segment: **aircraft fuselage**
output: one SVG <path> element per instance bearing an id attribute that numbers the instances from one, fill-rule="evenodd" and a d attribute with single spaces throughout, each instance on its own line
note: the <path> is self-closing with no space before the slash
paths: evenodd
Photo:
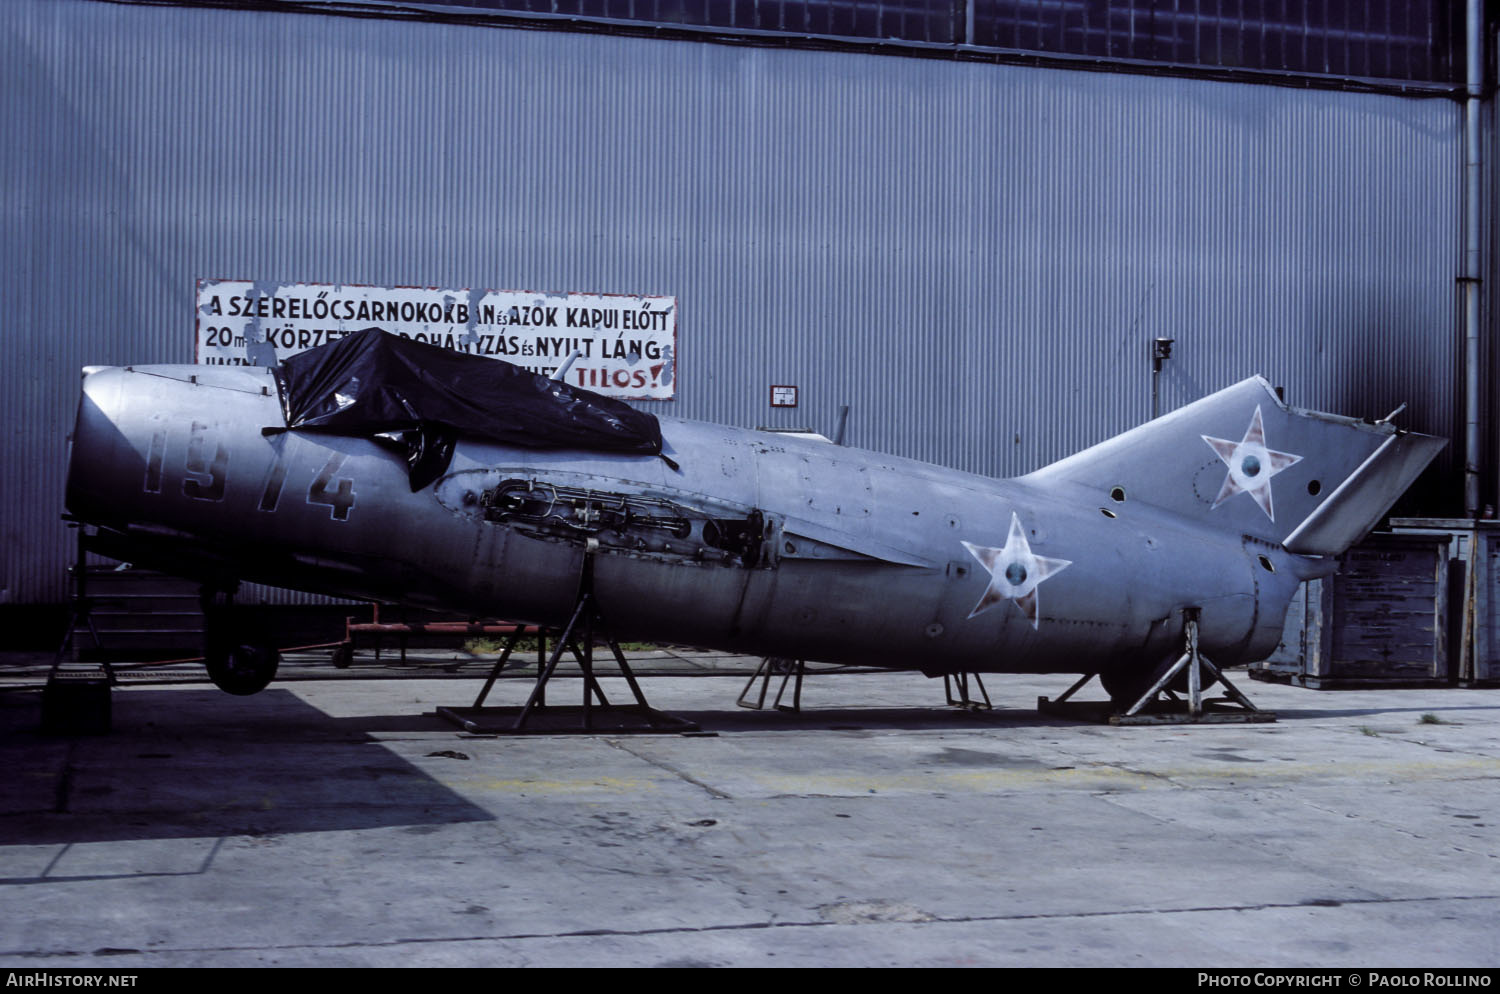
<path id="1" fill-rule="evenodd" d="M 1182 608 L 1201 608 L 1201 644 L 1221 664 L 1261 658 L 1273 648 L 1304 562 L 1276 545 L 1208 529 L 1124 496 L 990 479 L 891 456 L 768 433 L 662 418 L 665 451 L 678 467 L 656 457 L 536 450 L 464 441 L 438 483 L 412 493 L 404 461 L 383 445 L 366 439 L 302 432 L 261 433 L 284 424 L 275 384 L 263 368 L 141 367 L 100 369 L 87 377 L 70 469 L 69 510 L 111 534 L 134 559 L 213 582 L 240 579 L 337 595 L 439 606 L 537 624 L 561 625 L 573 609 L 584 555 L 593 555 L 594 592 L 614 632 L 622 637 L 834 662 L 945 671 L 1095 671 L 1163 656 L 1180 646 Z"/>

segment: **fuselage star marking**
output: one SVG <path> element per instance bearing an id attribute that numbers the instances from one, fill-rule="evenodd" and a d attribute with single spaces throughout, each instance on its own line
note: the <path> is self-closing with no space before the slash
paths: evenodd
<path id="1" fill-rule="evenodd" d="M 1032 552 L 1017 514 L 1013 512 L 1009 534 L 1003 548 L 979 546 L 965 541 L 961 544 L 990 574 L 990 584 L 968 617 L 972 618 L 1003 600 L 1014 601 L 1035 630 L 1038 626 L 1036 587 L 1042 582 L 1070 565 L 1071 561 L 1037 556 Z"/>

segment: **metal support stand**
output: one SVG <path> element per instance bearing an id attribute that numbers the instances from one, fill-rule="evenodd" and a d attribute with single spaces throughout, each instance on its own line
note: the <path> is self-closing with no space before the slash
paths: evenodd
<path id="1" fill-rule="evenodd" d="M 1135 702 L 1117 713 L 1112 706 L 1068 701 L 1072 696 L 1095 677 L 1095 673 L 1086 674 L 1054 702 L 1044 697 L 1038 699 L 1038 711 L 1062 716 L 1102 718 L 1112 724 L 1247 723 L 1276 721 L 1275 713 L 1260 710 L 1228 680 L 1221 670 L 1200 652 L 1198 633 L 1199 608 L 1187 608 L 1184 612 L 1185 652 Z M 1226 692 L 1226 697 L 1205 699 L 1202 694 L 1205 669 L 1210 683 L 1215 679 L 1222 683 Z M 1185 701 L 1167 687 L 1186 671 L 1188 696 Z"/>
<path id="2" fill-rule="evenodd" d="M 993 709 L 992 703 L 978 673 L 959 672 L 954 674 L 943 674 L 947 705 L 961 707 L 972 711 Z M 972 699 L 969 694 L 969 685 L 971 678 L 983 701 Z M 954 696 L 953 688 L 957 687 L 958 697 Z"/>
<path id="3" fill-rule="evenodd" d="M 74 580 L 74 595 L 66 628 L 49 673 L 49 680 L 56 678 L 64 659 L 70 655 L 73 648 L 75 635 L 80 627 L 86 627 L 96 650 L 103 647 L 92 614 L 93 603 L 87 592 L 86 545 L 86 531 L 82 525 L 70 524 L 77 531 L 76 562 L 72 569 Z M 116 676 L 108 660 L 101 660 L 100 663 L 111 684 L 116 683 Z"/>
<path id="4" fill-rule="evenodd" d="M 473 705 L 467 708 L 437 708 L 437 713 L 470 733 L 494 735 L 607 731 L 613 733 L 652 731 L 698 731 L 699 725 L 650 708 L 618 643 L 609 632 L 593 591 L 593 554 L 588 552 L 584 558 L 577 600 L 569 621 L 554 640 L 552 651 L 542 660 L 546 649 L 539 650 L 539 672 L 526 704 L 520 708 L 484 708 L 484 702 L 508 660 L 522 632 L 513 632 Z M 593 654 L 596 631 L 611 653 L 636 702 L 617 706 L 608 701 L 594 674 Z M 545 692 L 565 651 L 570 652 L 582 671 L 583 695 L 580 707 L 548 706 Z M 576 717 L 578 722 L 570 727 L 566 720 Z"/>
<path id="5" fill-rule="evenodd" d="M 98 668 L 65 672 L 62 668 L 65 660 L 73 655 L 74 639 L 80 627 L 86 627 L 96 650 L 103 647 L 92 614 L 92 603 L 86 589 L 86 531 L 81 525 L 72 524 L 78 531 L 74 597 L 66 629 L 49 672 L 42 699 L 42 731 L 56 734 L 101 734 L 109 732 L 112 726 L 111 689 L 118 679 L 108 659 L 101 660 Z"/>
<path id="6" fill-rule="evenodd" d="M 792 659 L 785 657 L 765 657 L 742 691 L 736 702 L 739 707 L 756 710 L 764 709 L 770 679 L 775 673 L 783 674 L 773 705 L 777 710 L 787 712 L 800 712 L 800 697 L 805 670 L 805 661 L 801 659 Z M 788 680 L 795 676 L 793 704 L 789 706 L 781 704 Z M 758 679 L 761 684 L 758 696 L 753 702 L 747 698 Z"/>

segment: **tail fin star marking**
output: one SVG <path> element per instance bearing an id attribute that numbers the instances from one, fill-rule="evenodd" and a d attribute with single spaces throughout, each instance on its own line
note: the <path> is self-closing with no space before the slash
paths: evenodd
<path id="1" fill-rule="evenodd" d="M 1004 547 L 997 548 L 974 545 L 966 541 L 961 542 L 969 552 L 990 574 L 990 584 L 968 617 L 972 618 L 1002 600 L 1014 601 L 1035 630 L 1038 626 L 1036 587 L 1043 581 L 1071 565 L 1071 561 L 1038 556 L 1032 553 L 1017 514 L 1013 512 L 1009 533 Z"/>
<path id="2" fill-rule="evenodd" d="M 1242 439 L 1238 442 L 1201 435 L 1203 439 L 1229 468 L 1225 480 L 1212 507 L 1216 508 L 1240 492 L 1248 492 L 1270 520 L 1275 521 L 1271 483 L 1271 478 L 1285 469 L 1301 461 L 1303 456 L 1271 450 L 1266 446 L 1261 408 L 1258 404 L 1251 421 Z"/>

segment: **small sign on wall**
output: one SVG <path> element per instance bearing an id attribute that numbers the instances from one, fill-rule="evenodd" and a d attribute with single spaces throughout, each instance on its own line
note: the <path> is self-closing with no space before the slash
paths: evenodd
<path id="1" fill-rule="evenodd" d="M 770 390 L 770 406 L 775 407 L 794 408 L 798 406 L 798 387 L 794 385 L 771 385 Z"/>

